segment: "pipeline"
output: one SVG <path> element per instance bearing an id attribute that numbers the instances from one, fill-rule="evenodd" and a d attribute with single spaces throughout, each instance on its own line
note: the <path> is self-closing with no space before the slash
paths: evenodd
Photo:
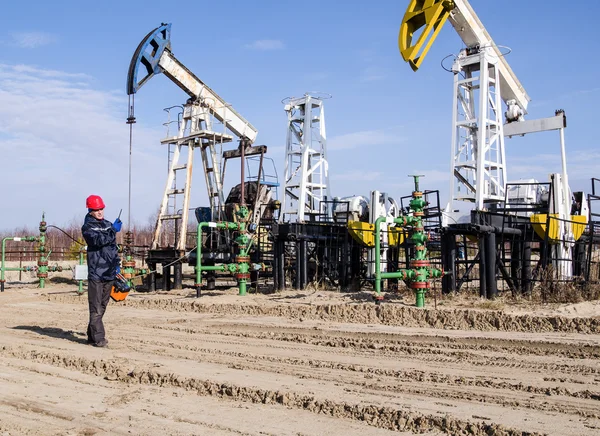
<path id="1" fill-rule="evenodd" d="M 46 232 L 48 227 L 56 228 L 66 234 L 63 230 L 58 227 L 50 225 L 49 227 L 45 221 L 45 214 L 42 214 L 42 219 L 39 225 L 39 236 L 11 237 L 7 237 L 2 240 L 2 248 L 0 268 L 0 291 L 4 293 L 5 283 L 5 271 L 36 272 L 36 275 L 39 280 L 39 288 L 45 288 L 45 282 L 50 272 L 61 272 L 64 270 L 74 269 L 70 267 L 63 268 L 62 266 L 49 266 L 49 258 L 52 251 L 47 252 L 46 241 Z M 25 242 L 36 242 L 40 245 L 35 249 L 38 253 L 36 266 L 12 267 L 6 267 L 6 242 L 11 240 Z M 125 258 L 121 264 L 122 275 L 130 289 L 134 289 L 133 279 L 151 273 L 150 269 L 136 268 L 136 263 L 133 259 L 131 247 L 133 243 L 133 237 L 131 232 L 127 232 L 125 239 L 125 247 L 123 251 L 125 254 Z M 78 265 L 82 267 L 85 263 L 85 255 L 87 247 L 83 245 L 79 248 Z M 81 296 L 84 292 L 84 280 L 79 278 L 77 294 Z M 76 243 L 76 240 L 71 237 Z"/>
<path id="2" fill-rule="evenodd" d="M 124 245 L 120 247 L 120 251 L 124 256 L 124 260 L 121 261 L 120 270 L 123 277 L 126 281 L 129 288 L 133 290 L 135 289 L 133 281 L 134 278 L 141 277 L 153 273 L 150 269 L 142 268 L 136 268 L 136 263 L 133 257 L 133 252 L 134 236 L 132 231 L 126 231 L 124 238 Z"/>
<path id="3" fill-rule="evenodd" d="M 250 258 L 249 254 L 253 241 L 251 236 L 249 236 L 247 227 L 245 222 L 199 222 L 197 229 L 197 240 L 196 275 L 195 287 L 197 297 L 201 297 L 202 271 L 218 271 L 231 273 L 238 281 L 239 295 L 243 296 L 247 294 L 247 281 L 250 277 L 250 270 L 264 270 L 265 266 L 261 264 L 250 264 Z M 235 263 L 216 265 L 202 265 L 202 233 L 204 228 L 212 228 L 222 230 L 235 230 L 240 231 L 240 235 L 234 241 L 239 248 L 239 254 L 236 256 Z M 245 220 L 249 214 L 248 209 L 242 205 L 236 213 L 240 219 Z"/>
<path id="4" fill-rule="evenodd" d="M 0 269 L 0 292 L 4 292 L 5 282 L 5 271 L 17 271 L 30 272 L 35 271 L 39 282 L 39 288 L 45 288 L 45 282 L 50 272 L 62 272 L 64 267 L 58 266 L 49 266 L 49 257 L 52 251 L 46 252 L 46 237 L 47 225 L 45 221 L 45 215 L 43 212 L 39 227 L 39 236 L 11 237 L 7 237 L 2 240 L 2 249 Z M 5 264 L 6 240 L 26 242 L 38 242 L 37 250 L 39 254 L 37 261 L 37 266 L 29 266 L 14 268 L 7 268 Z"/>
<path id="5" fill-rule="evenodd" d="M 422 308 L 425 304 L 425 291 L 431 287 L 431 279 L 441 277 L 446 273 L 442 270 L 432 267 L 428 258 L 426 244 L 428 236 L 424 231 L 422 219 L 424 215 L 423 209 L 428 204 L 423 198 L 423 194 L 419 189 L 419 176 L 414 176 L 415 188 L 412 194 L 412 198 L 409 204 L 413 216 L 402 216 L 397 218 L 389 217 L 378 217 L 375 223 L 375 300 L 379 303 L 383 298 L 381 291 L 381 279 L 399 278 L 403 280 L 414 290 L 416 298 L 416 307 Z M 394 272 L 381 272 L 380 251 L 380 242 L 381 224 L 384 222 L 402 227 L 411 226 L 413 230 L 411 239 L 415 246 L 415 255 L 410 261 L 410 269 L 401 269 Z"/>
<path id="6" fill-rule="evenodd" d="M 5 271 L 34 271 L 36 267 L 23 267 L 7 268 L 5 262 L 6 241 L 13 240 L 13 241 L 34 242 L 38 239 L 32 236 L 27 236 L 25 237 L 7 237 L 3 238 L 2 243 L 1 254 L 0 277 L 0 292 L 4 292 L 5 282 Z"/>
<path id="7" fill-rule="evenodd" d="M 85 254 L 87 247 L 83 246 L 79 248 L 79 264 L 80 266 L 84 265 L 84 260 Z M 77 290 L 78 295 L 82 295 L 84 293 L 83 288 L 83 281 L 85 280 L 79 280 L 78 283 L 78 292 Z"/>

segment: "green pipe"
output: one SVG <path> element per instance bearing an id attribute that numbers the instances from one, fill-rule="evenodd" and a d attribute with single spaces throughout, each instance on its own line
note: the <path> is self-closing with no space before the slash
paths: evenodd
<path id="1" fill-rule="evenodd" d="M 249 271 L 249 264 L 246 262 L 239 262 L 238 267 L 238 273 L 245 276 L 239 278 L 239 295 L 243 296 L 246 295 L 247 289 L 247 279 L 246 277 Z M 236 243 L 240 246 L 240 256 L 246 258 L 247 258 L 252 244 L 252 238 L 247 235 L 248 234 L 243 233 L 236 239 Z"/>
<path id="2" fill-rule="evenodd" d="M 201 271 L 220 271 L 222 272 L 226 270 L 227 268 L 225 264 L 221 265 L 209 266 L 203 266 L 201 267 Z"/>
<path id="3" fill-rule="evenodd" d="M 380 254 L 380 226 L 382 222 L 386 220 L 386 217 L 382 216 L 376 219 L 375 224 L 375 277 L 375 290 L 377 298 L 381 298 L 381 277 Z"/>
<path id="4" fill-rule="evenodd" d="M 45 280 L 48 276 L 48 260 L 50 253 L 43 255 L 47 248 L 45 247 L 46 239 L 45 234 L 47 229 L 45 219 L 45 213 L 42 213 L 42 220 L 39 225 L 39 245 L 38 249 L 39 253 L 37 278 L 39 278 L 39 288 L 45 288 Z"/>
<path id="5" fill-rule="evenodd" d="M 79 264 L 80 266 L 84 264 L 84 249 L 82 246 L 79 251 Z M 83 288 L 83 280 L 79 280 L 78 287 L 78 295 L 82 295 L 84 293 Z"/>
<path id="6" fill-rule="evenodd" d="M 133 282 L 134 278 L 143 276 L 151 273 L 151 271 L 147 269 L 143 268 L 135 268 L 135 262 L 127 247 L 123 252 L 128 253 L 125 256 L 125 260 L 121 262 L 121 274 L 126 281 L 127 285 L 130 290 L 135 290 L 135 286 Z"/>
<path id="7" fill-rule="evenodd" d="M 245 296 L 247 292 L 247 278 L 249 275 L 249 264 L 245 261 L 239 261 L 236 259 L 238 262 L 237 266 L 239 293 L 240 296 Z M 244 232 L 237 237 L 235 242 L 238 244 L 240 251 L 240 256 L 244 259 L 249 259 L 248 254 L 252 245 L 252 238 L 250 237 Z M 245 230 L 245 221 L 249 215 L 249 211 L 244 202 L 244 197 L 242 194 L 242 203 L 237 213 L 237 215 L 243 225 L 242 232 Z M 242 179 L 242 188 L 244 182 Z"/>
<path id="8" fill-rule="evenodd" d="M 11 240 L 17 241 L 32 242 L 37 239 L 34 237 L 6 237 L 2 239 L 1 252 L 0 278 L 0 291 L 4 293 L 5 275 L 5 271 L 27 271 L 29 267 L 17 268 L 6 268 L 5 263 L 6 241 Z"/>
<path id="9" fill-rule="evenodd" d="M 234 223 L 221 222 L 217 223 L 213 222 L 202 222 L 198 224 L 197 231 L 197 248 L 196 271 L 196 281 L 195 286 L 197 290 L 197 294 L 199 297 L 199 294 L 202 282 L 202 271 L 225 271 L 226 265 L 210 266 L 202 266 L 202 229 L 206 227 L 211 227 L 221 229 L 232 229 L 238 226 L 236 224 L 233 228 L 229 226 Z"/>
<path id="10" fill-rule="evenodd" d="M 424 298 L 426 290 L 430 285 L 430 279 L 441 277 L 445 274 L 442 270 L 430 266 L 427 255 L 427 250 L 425 245 L 428 237 L 424 232 L 422 220 L 423 210 L 427 203 L 423 198 L 423 193 L 419 191 L 419 176 L 414 176 L 415 189 L 410 203 L 410 208 L 415 215 L 391 219 L 384 217 L 377 218 L 375 222 L 375 260 L 376 264 L 375 273 L 375 283 L 376 299 L 381 301 L 381 280 L 388 278 L 399 278 L 408 283 L 415 293 L 416 301 L 416 307 L 424 307 Z M 415 246 L 416 252 L 414 256 L 411 260 L 411 269 L 402 269 L 395 272 L 389 272 L 381 273 L 380 260 L 380 243 L 381 223 L 385 221 L 389 223 L 394 223 L 403 227 L 409 225 L 414 228 L 411 239 Z"/>
<path id="11" fill-rule="evenodd" d="M 401 272 L 395 273 L 381 273 L 380 256 L 380 241 L 381 223 L 387 220 L 390 223 L 398 224 L 403 227 L 404 226 L 413 224 L 417 219 L 413 217 L 403 217 L 391 219 L 388 220 L 387 218 L 382 216 L 377 218 L 375 222 L 375 290 L 378 298 L 381 294 L 381 278 L 402 278 L 402 275 L 394 276 L 388 276 L 388 274 L 405 274 Z"/>
<path id="12" fill-rule="evenodd" d="M 247 280 L 245 279 L 239 279 L 239 295 L 246 295 L 247 293 Z"/>
<path id="13" fill-rule="evenodd" d="M 397 279 L 395 278 L 404 279 L 402 280 L 407 279 L 407 280 L 416 278 L 416 275 L 413 270 L 398 270 L 400 271 L 392 272 L 384 272 L 380 274 L 381 279 Z"/>
<path id="14" fill-rule="evenodd" d="M 235 275 L 238 280 L 239 295 L 243 296 L 247 294 L 247 277 L 250 271 L 250 265 L 248 261 L 248 254 L 252 246 L 253 242 L 252 238 L 246 233 L 246 226 L 244 222 L 237 223 L 229 222 L 203 222 L 198 224 L 197 233 L 196 285 L 197 296 L 200 296 L 200 291 L 202 280 L 202 271 L 215 271 L 228 272 Z M 226 264 L 211 266 L 202 266 L 202 230 L 207 227 L 230 230 L 240 230 L 242 233 L 236 238 L 235 242 L 239 247 L 239 257 L 244 260 L 236 259 L 236 263 Z"/>
<path id="15" fill-rule="evenodd" d="M 126 254 L 125 258 L 125 262 L 122 262 L 120 266 L 121 268 L 121 273 L 126 280 L 127 285 L 130 289 L 133 288 L 133 284 L 132 279 L 135 273 L 135 271 L 134 267 L 130 266 L 129 263 L 130 263 L 132 259 L 131 255 L 127 254 Z"/>

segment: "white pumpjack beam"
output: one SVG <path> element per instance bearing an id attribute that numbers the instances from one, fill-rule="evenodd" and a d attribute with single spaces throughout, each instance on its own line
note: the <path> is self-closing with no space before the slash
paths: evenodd
<path id="1" fill-rule="evenodd" d="M 166 48 L 162 54 L 158 64 L 162 70 L 162 72 L 191 97 L 195 98 L 202 102 L 217 119 L 224 124 L 237 136 L 241 138 L 246 138 L 252 143 L 255 141 L 258 133 L 257 129 L 238 113 L 215 92 L 189 70 Z"/>
<path id="2" fill-rule="evenodd" d="M 215 92 L 196 76 L 177 59 L 170 50 L 170 32 L 171 24 L 163 23 L 147 35 L 138 46 L 130 63 L 127 81 L 127 95 L 133 95 L 151 78 L 157 74 L 163 73 L 192 98 L 201 103 L 203 107 L 208 108 L 209 112 L 240 138 L 246 138 L 251 144 L 255 141 L 258 133 L 257 129 L 238 113 Z"/>
<path id="3" fill-rule="evenodd" d="M 514 73 L 506 60 L 504 55 L 496 45 L 467 0 L 454 0 L 455 7 L 450 13 L 448 20 L 454 28 L 467 47 L 479 45 L 481 47 L 491 47 L 498 57 L 498 62 L 497 66 L 500 76 L 500 82 L 501 98 L 505 103 L 511 100 L 515 100 L 516 104 L 521 108 L 524 114 L 526 114 L 529 101 L 531 100 L 524 88 Z"/>

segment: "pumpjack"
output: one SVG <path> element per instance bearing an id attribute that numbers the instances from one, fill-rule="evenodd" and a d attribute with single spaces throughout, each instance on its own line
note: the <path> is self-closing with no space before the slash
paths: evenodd
<path id="1" fill-rule="evenodd" d="M 257 129 L 220 96 L 186 67 L 171 51 L 171 24 L 164 23 L 147 34 L 137 47 L 130 63 L 127 81 L 127 93 L 131 98 L 154 76 L 162 73 L 189 96 L 177 120 L 177 133 L 160 141 L 169 148 L 169 169 L 150 248 L 146 262 L 153 272 L 159 263 L 163 266 L 164 286 L 167 290 L 171 288 L 171 275 L 173 275 L 173 289 L 182 288 L 182 264 L 186 259 L 195 264 L 189 255 L 194 256 L 196 251 L 190 248 L 188 242 L 188 226 L 190 207 L 190 198 L 195 150 L 200 152 L 207 191 L 209 207 L 195 209 L 197 221 L 235 221 L 241 216 L 245 217 L 245 228 L 251 228 L 259 222 L 265 204 L 272 204 L 274 200 L 271 190 L 273 184 L 264 183 L 263 160 L 268 148 L 264 145 L 253 146 L 258 134 Z M 206 258 L 202 263 L 227 262 L 235 255 L 230 236 L 227 232 L 210 233 L 204 242 L 208 249 L 201 250 Z M 241 158 L 240 181 L 226 200 L 223 186 L 227 161 L 234 158 Z M 245 173 L 248 157 L 259 157 L 258 173 L 248 182 Z M 148 290 L 154 290 L 156 285 L 155 275 L 151 274 L 148 280 Z M 225 147 L 237 139 L 239 147 L 219 152 Z M 241 208 L 246 209 L 247 204 L 249 213 L 237 213 Z M 135 118 L 130 114 L 129 123 L 135 122 Z M 214 285 L 214 276 L 208 281 Z"/>
<path id="2" fill-rule="evenodd" d="M 411 0 L 402 21 L 398 40 L 401 56 L 417 71 L 445 22 L 449 21 L 466 46 L 454 59 L 451 69 L 454 79 L 451 155 L 450 200 L 443 213 L 442 234 L 444 270 L 458 272 L 456 238 L 465 236 L 478 241 L 478 253 L 472 262 L 479 261 L 481 295 L 490 299 L 496 295 L 496 275 L 501 272 L 513 290 L 531 281 L 531 242 L 547 248 L 538 256 L 543 266 L 552 265 L 556 280 L 569 280 L 573 275 L 574 248 L 589 218 L 586 202 L 573 200 L 584 197 L 582 192 L 572 194 L 568 182 L 564 135 L 567 115 L 559 109 L 552 118 L 525 120 L 530 98 L 506 60 L 506 54 L 492 39 L 467 0 Z M 549 183 L 540 183 L 535 180 L 508 182 L 504 139 L 549 130 L 559 131 L 562 171 L 550 174 Z M 510 259 L 512 272 L 505 271 L 497 250 L 507 238 L 515 242 Z M 444 292 L 457 291 L 457 274 L 444 276 Z M 506 108 L 503 115 L 503 102 Z"/>

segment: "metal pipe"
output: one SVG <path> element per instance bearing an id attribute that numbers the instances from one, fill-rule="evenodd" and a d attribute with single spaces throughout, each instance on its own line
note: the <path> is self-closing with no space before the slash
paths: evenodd
<path id="1" fill-rule="evenodd" d="M 562 176 L 562 180 L 564 195 L 568 197 L 569 191 L 569 187 L 566 160 L 565 142 L 564 135 L 564 128 L 560 128 L 559 131 L 560 136 L 561 158 Z M 571 200 L 569 196 L 566 200 L 567 201 Z M 570 211 L 570 204 L 565 206 L 569 206 Z"/>
<path id="2" fill-rule="evenodd" d="M 521 289 L 524 294 L 530 294 L 532 289 L 532 268 L 531 262 L 532 246 L 531 242 L 525 242 L 523 247 L 522 262 Z"/>
<path id="3" fill-rule="evenodd" d="M 245 206 L 245 154 L 246 140 L 242 138 L 240 141 L 241 157 L 240 155 L 241 163 L 241 203 L 240 205 L 241 207 Z M 258 197 L 258 193 L 257 191 L 257 195 Z"/>
<path id="4" fill-rule="evenodd" d="M 84 253 L 85 247 L 81 247 L 79 251 L 79 265 L 83 265 L 84 263 Z M 83 280 L 79 280 L 78 289 L 78 293 L 79 295 L 83 294 Z"/>
<path id="5" fill-rule="evenodd" d="M 381 295 L 381 278 L 403 278 L 402 275 L 394 275 L 401 273 L 389 272 L 383 273 L 381 272 L 380 257 L 380 241 L 381 223 L 387 220 L 388 223 L 393 223 L 398 224 L 401 226 L 405 226 L 414 222 L 414 217 L 387 218 L 383 216 L 377 218 L 375 222 L 375 290 L 378 297 Z"/>
<path id="6" fill-rule="evenodd" d="M 484 236 L 484 240 L 486 261 L 486 268 L 485 272 L 486 276 L 486 295 L 488 299 L 493 299 L 497 296 L 496 273 L 496 237 L 495 233 L 489 233 Z"/>
<path id="7" fill-rule="evenodd" d="M 264 158 L 264 149 L 261 149 L 257 178 L 256 187 L 256 196 L 254 204 L 253 212 L 258 215 L 259 220 L 262 212 L 261 209 L 261 205 L 259 204 L 260 194 L 259 196 L 260 191 L 261 183 L 262 170 Z"/>
<path id="8" fill-rule="evenodd" d="M 479 258 L 479 285 L 480 297 L 487 298 L 487 286 L 486 279 L 487 281 L 487 276 L 485 272 L 487 267 L 487 258 L 485 249 L 486 245 L 484 240 L 486 235 L 481 235 L 478 241 L 478 247 L 480 255 Z"/>
<path id="9" fill-rule="evenodd" d="M 443 262 L 442 266 L 445 271 L 453 272 L 452 274 L 448 274 L 443 277 L 442 284 L 442 292 L 445 294 L 456 292 L 456 279 L 455 275 L 456 267 L 456 257 L 457 249 L 456 236 L 445 232 L 442 235 L 441 245 L 442 243 L 442 258 Z"/>
<path id="10" fill-rule="evenodd" d="M 280 240 L 279 235 L 275 242 L 275 269 L 274 273 L 277 278 L 277 283 L 276 287 L 279 291 L 285 289 L 285 241 Z"/>
<path id="11" fill-rule="evenodd" d="M 415 188 L 410 205 L 413 215 L 404 217 L 394 218 L 378 217 L 375 221 L 375 280 L 376 300 L 381 301 L 381 280 L 388 278 L 399 278 L 409 282 L 409 286 L 415 291 L 416 307 L 424 307 L 424 298 L 426 290 L 430 288 L 430 279 L 434 278 L 443 277 L 446 273 L 442 270 L 432 267 L 427 257 L 427 250 L 425 245 L 428 238 L 424 231 L 422 219 L 424 215 L 423 209 L 428 204 L 423 198 L 423 193 L 418 190 L 418 176 L 414 175 Z M 380 262 L 380 241 L 381 225 L 384 221 L 395 224 L 401 227 L 412 226 L 413 230 L 411 239 L 415 247 L 415 255 L 410 261 L 408 269 L 402 269 L 395 272 L 389 272 L 381 273 Z"/>
<path id="12" fill-rule="evenodd" d="M 224 265 L 216 266 L 202 266 L 202 228 L 209 227 L 222 228 L 221 225 L 223 223 L 202 222 L 198 224 L 197 231 L 197 248 L 196 271 L 196 281 L 195 285 L 198 289 L 201 285 L 201 275 L 202 271 L 224 271 Z"/>
<path id="13" fill-rule="evenodd" d="M 307 241 L 303 238 L 299 240 L 300 254 L 300 260 L 299 258 L 300 265 L 300 270 L 299 268 L 300 274 L 299 289 L 303 289 L 307 286 L 308 282 L 308 262 Z"/>
<path id="14" fill-rule="evenodd" d="M 201 289 L 203 271 L 228 271 L 235 274 L 238 279 L 239 295 L 246 295 L 247 287 L 247 278 L 250 268 L 247 254 L 252 244 L 252 240 L 244 232 L 236 239 L 236 243 L 240 246 L 240 253 L 236 263 L 210 266 L 202 266 L 202 229 L 206 227 L 229 230 L 239 230 L 243 232 L 246 230 L 245 223 L 217 222 L 200 222 L 197 228 L 197 248 L 196 271 L 196 281 L 195 285 L 197 294 L 199 298 Z"/>
<path id="15" fill-rule="evenodd" d="M 7 237 L 3 238 L 1 248 L 1 254 L 0 277 L 0 292 L 4 292 L 5 276 L 5 271 L 31 271 L 30 267 L 14 268 L 6 268 L 5 261 L 6 241 L 11 240 L 17 241 L 32 242 L 36 240 L 36 237 Z"/>
<path id="16" fill-rule="evenodd" d="M 515 228 L 511 228 L 485 225 L 477 224 L 467 224 L 469 225 L 462 226 L 458 228 L 448 228 L 444 231 L 449 234 L 470 235 L 479 235 L 480 233 L 491 232 L 498 234 L 513 235 L 518 236 L 522 235 L 522 230 Z"/>
<path id="17" fill-rule="evenodd" d="M 385 221 L 386 217 L 381 216 L 376 219 L 375 224 L 375 245 L 374 249 L 375 253 L 375 291 L 378 298 L 381 293 L 381 277 L 380 254 L 380 227 L 381 223 Z"/>

